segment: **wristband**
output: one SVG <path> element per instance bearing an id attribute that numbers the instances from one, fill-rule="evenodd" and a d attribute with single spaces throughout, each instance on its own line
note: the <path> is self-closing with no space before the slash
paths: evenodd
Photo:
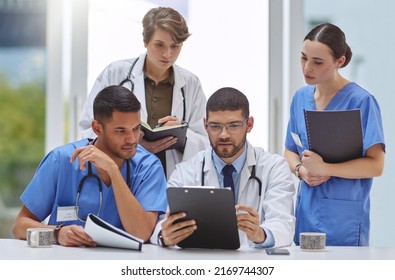
<path id="1" fill-rule="evenodd" d="M 61 229 L 64 225 L 65 224 L 59 224 L 61 225 L 57 225 L 54 229 L 54 244 L 60 244 L 59 241 L 59 233 Z"/>
<path id="2" fill-rule="evenodd" d="M 300 163 L 296 165 L 294 173 L 296 177 L 300 180 L 302 179 L 300 175 L 299 169 L 301 168 L 302 164 L 303 163 Z"/>
<path id="3" fill-rule="evenodd" d="M 161 230 L 158 234 L 158 238 L 157 242 L 160 246 L 164 248 L 167 247 L 168 247 L 164 242 L 162 234 L 162 232 Z"/>

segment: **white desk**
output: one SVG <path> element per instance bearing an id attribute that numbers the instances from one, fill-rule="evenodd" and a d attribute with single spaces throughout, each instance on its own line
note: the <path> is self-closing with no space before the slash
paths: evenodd
<path id="1" fill-rule="evenodd" d="M 327 247 L 324 252 L 307 252 L 301 251 L 299 247 L 287 247 L 291 254 L 288 256 L 270 256 L 266 254 L 265 250 L 246 247 L 242 247 L 236 251 L 220 250 L 192 249 L 164 248 L 154 245 L 148 245 L 144 244 L 141 252 L 130 250 L 111 248 L 98 247 L 94 248 L 85 248 L 65 247 L 58 245 L 54 245 L 50 248 L 31 248 L 27 246 L 26 241 L 10 239 L 0 239 L 0 260 L 102 260 L 264 260 L 351 260 L 395 260 L 395 248 L 361 247 Z"/>

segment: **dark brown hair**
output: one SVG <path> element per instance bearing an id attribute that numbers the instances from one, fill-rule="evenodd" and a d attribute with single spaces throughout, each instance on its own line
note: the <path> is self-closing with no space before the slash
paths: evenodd
<path id="1" fill-rule="evenodd" d="M 207 102 L 206 109 L 206 118 L 208 118 L 209 112 L 228 111 L 227 110 L 231 111 L 235 111 L 242 110 L 243 117 L 245 118 L 249 117 L 250 112 L 249 111 L 249 102 L 247 98 L 243 93 L 238 90 L 234 88 L 229 87 L 225 87 L 218 90 L 212 94 L 209 98 Z"/>
<path id="2" fill-rule="evenodd" d="M 112 119 L 112 115 L 114 111 L 125 112 L 139 112 L 141 108 L 141 104 L 133 93 L 128 89 L 122 86 L 117 85 L 114 85 L 103 88 L 94 99 L 93 108 L 94 119 L 98 121 L 103 124 L 107 121 Z"/>
<path id="3" fill-rule="evenodd" d="M 335 61 L 344 55 L 346 59 L 344 63 L 341 68 L 345 67 L 350 61 L 352 57 L 352 52 L 346 41 L 346 37 L 343 31 L 337 26 L 330 23 L 323 23 L 313 28 L 306 36 L 303 40 L 317 41 L 324 44 L 332 50 L 332 54 Z"/>

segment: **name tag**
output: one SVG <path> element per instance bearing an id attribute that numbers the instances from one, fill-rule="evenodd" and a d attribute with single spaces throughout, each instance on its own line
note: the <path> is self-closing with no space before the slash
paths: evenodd
<path id="1" fill-rule="evenodd" d="M 291 135 L 296 145 L 302 148 L 303 148 L 303 145 L 299 137 L 296 133 L 291 132 Z"/>
<path id="2" fill-rule="evenodd" d="M 76 206 L 67 206 L 63 207 L 58 207 L 57 210 L 57 222 L 74 221 L 78 219 L 77 217 Z"/>

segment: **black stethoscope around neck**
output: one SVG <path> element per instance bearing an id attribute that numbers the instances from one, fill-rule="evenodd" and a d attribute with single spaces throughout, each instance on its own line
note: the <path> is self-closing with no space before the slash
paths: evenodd
<path id="1" fill-rule="evenodd" d="M 254 180 L 256 181 L 258 185 L 258 189 L 259 201 L 260 203 L 261 198 L 262 188 L 262 183 L 260 179 L 256 176 L 256 165 L 253 165 L 252 168 L 250 178 L 249 176 L 248 181 L 250 180 Z M 201 185 L 204 186 L 204 181 L 205 173 L 204 175 L 205 161 L 205 157 L 203 157 L 201 173 Z M 259 204 L 258 205 L 258 210 L 259 208 Z"/>
<path id="2" fill-rule="evenodd" d="M 80 181 L 79 186 L 77 191 L 75 207 L 76 215 L 79 221 L 84 222 L 86 222 L 86 217 L 85 219 L 80 217 L 79 214 L 79 200 L 81 193 L 83 187 L 85 182 L 88 178 L 92 178 L 96 180 L 99 191 L 99 208 L 97 214 L 98 217 L 100 213 L 102 208 L 103 196 L 103 189 L 102 182 L 99 176 L 93 173 L 92 169 L 92 165 L 89 161 L 87 162 L 88 166 L 88 174 L 83 177 Z M 126 166 L 127 170 L 126 181 L 129 188 L 130 188 L 130 172 L 131 174 L 130 167 L 130 160 L 126 160 Z M 97 137 L 94 141 L 89 141 L 89 145 L 93 145 L 97 139 Z"/>
<path id="3" fill-rule="evenodd" d="M 134 67 L 138 61 L 139 59 L 138 57 L 133 63 L 129 70 L 127 77 L 123 80 L 121 81 L 119 85 L 122 86 L 126 83 L 130 83 L 131 87 L 131 92 L 134 93 L 134 83 L 131 79 L 131 74 L 134 68 Z"/>
<path id="4" fill-rule="evenodd" d="M 130 83 L 131 87 L 131 92 L 134 93 L 134 83 L 131 78 L 131 74 L 135 66 L 139 59 L 140 58 L 136 58 L 129 70 L 127 77 L 123 80 L 121 81 L 119 85 L 122 86 L 126 83 Z M 184 88 L 182 86 L 181 90 L 183 99 L 183 113 L 182 122 L 186 122 L 185 121 L 186 105 Z"/>

